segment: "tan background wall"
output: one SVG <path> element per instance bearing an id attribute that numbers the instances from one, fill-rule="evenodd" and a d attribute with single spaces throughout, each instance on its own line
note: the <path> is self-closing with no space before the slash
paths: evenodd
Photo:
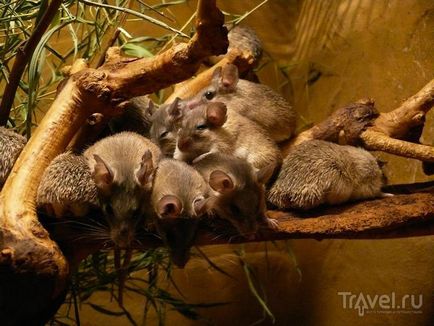
<path id="1" fill-rule="evenodd" d="M 255 28 L 263 42 L 267 52 L 275 61 L 268 64 L 259 74 L 262 81 L 283 93 L 293 103 L 299 115 L 300 126 L 320 121 L 336 108 L 363 97 L 374 98 L 380 111 L 389 111 L 434 77 L 434 3 L 430 0 L 327 0 L 321 1 L 311 0 L 299 1 L 271 0 L 244 22 Z M 287 252 L 285 243 L 247 245 L 249 262 L 254 266 L 266 290 L 268 302 L 280 325 L 429 325 L 434 323 L 433 293 L 434 287 L 434 237 L 422 237 L 396 240 L 333 240 L 328 241 L 294 240 L 289 242 L 296 260 Z M 262 314 L 257 302 L 250 293 L 237 258 L 233 253 L 237 246 L 219 246 L 205 248 L 212 260 L 235 277 L 235 281 L 213 270 L 202 260 L 192 260 L 183 271 L 177 270 L 174 276 L 187 302 L 230 302 L 227 306 L 201 310 L 218 325 L 247 325 L 260 319 Z M 406 294 L 423 294 L 422 314 L 368 314 L 360 318 L 356 311 L 342 309 L 342 298 L 337 295 L 340 290 L 374 295 L 395 292 L 397 297 Z M 421 171 L 419 162 L 385 155 L 380 156 L 389 161 L 385 171 L 391 183 L 410 182 L 428 180 Z M 128 324 L 124 318 L 109 318 L 96 313 L 89 307 L 83 306 L 82 321 L 84 325 L 119 325 Z M 219 5 L 223 10 L 242 13 L 260 2 L 243 0 L 232 1 L 220 0 Z M 127 306 L 139 320 L 143 309 L 143 299 L 127 294 Z M 190 16 L 195 6 L 194 1 L 173 10 L 181 23 Z M 168 311 L 169 325 L 196 325 L 201 323 L 185 320 Z M 424 135 L 424 142 L 433 144 L 434 124 L 431 112 Z M 134 32 L 136 36 L 149 34 L 148 26 L 141 25 Z M 110 307 L 107 297 L 94 297 L 95 301 Z M 285 79 L 281 70 L 288 74 L 289 78 Z M 268 253 L 263 250 L 267 245 Z"/>

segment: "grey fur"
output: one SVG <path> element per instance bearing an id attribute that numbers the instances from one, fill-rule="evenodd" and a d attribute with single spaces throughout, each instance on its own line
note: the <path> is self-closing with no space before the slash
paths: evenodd
<path id="1" fill-rule="evenodd" d="M 159 162 L 154 179 L 152 194 L 152 202 L 155 210 L 156 203 L 163 197 L 167 195 L 174 195 L 178 197 L 183 204 L 183 210 L 182 215 L 186 217 L 195 217 L 196 215 L 193 206 L 194 200 L 201 197 L 205 198 L 208 197 L 208 186 L 200 173 L 184 162 L 171 159 L 164 159 Z"/>
<path id="2" fill-rule="evenodd" d="M 158 110 L 153 113 L 151 120 L 152 123 L 150 129 L 150 137 L 154 143 L 158 145 L 165 156 L 172 157 L 175 150 L 176 144 L 176 135 L 181 123 L 182 117 L 182 109 L 180 109 L 180 115 L 176 118 L 172 116 L 169 112 L 170 108 L 173 103 L 161 105 Z"/>
<path id="3" fill-rule="evenodd" d="M 210 180 L 210 176 L 212 172 L 217 170 L 222 171 L 231 177 L 234 184 L 234 189 L 228 193 L 224 194 L 213 191 L 209 205 L 209 209 L 220 217 L 227 220 L 243 235 L 250 235 L 255 233 L 258 227 L 258 223 L 266 221 L 265 212 L 266 208 L 265 203 L 265 185 L 258 182 L 256 173 L 251 165 L 244 160 L 230 155 L 226 155 L 218 153 L 213 153 L 203 157 L 194 164 L 194 168 L 200 172 L 207 182 Z M 237 212 L 232 211 L 235 205 Z"/>
<path id="4" fill-rule="evenodd" d="M 192 146 L 186 151 L 180 151 L 179 146 L 175 149 L 174 158 L 190 162 L 203 154 L 212 153 L 220 153 L 232 155 L 246 160 L 256 168 L 259 169 L 271 163 L 275 164 L 281 162 L 280 152 L 276 145 L 263 128 L 245 117 L 232 110 L 227 110 L 227 121 L 220 127 L 214 127 L 210 126 L 204 130 L 197 130 L 197 125 L 210 125 L 207 121 L 207 106 L 210 104 L 203 104 L 187 112 L 186 112 L 183 118 L 182 125 L 178 132 L 177 143 L 181 137 L 191 138 L 193 142 Z"/>
<path id="5" fill-rule="evenodd" d="M 100 205 L 103 212 L 110 226 L 110 234 L 111 238 L 115 244 L 121 247 L 128 247 L 134 239 L 136 229 L 142 220 L 149 222 L 151 208 L 150 201 L 153 170 L 146 184 L 141 184 L 137 174 L 140 170 L 142 166 L 142 159 L 149 150 L 150 150 L 153 168 L 151 169 L 155 169 L 161 156 L 161 152 L 158 147 L 148 139 L 133 132 L 122 132 L 103 139 L 94 144 L 83 153 L 84 157 L 87 158 L 91 173 L 97 185 Z M 95 170 L 97 163 L 95 155 L 100 158 L 113 174 L 113 179 L 108 189 L 98 187 Z"/>
<path id="6" fill-rule="evenodd" d="M 97 188 L 92 178 L 87 159 L 80 155 L 76 155 L 72 153 L 63 153 L 56 157 L 45 171 L 38 188 L 37 201 L 38 208 L 47 205 L 57 205 L 62 206 L 71 213 L 80 212 L 86 215 L 88 208 L 93 206 L 97 207 L 99 205 L 97 195 Z"/>
<path id="7" fill-rule="evenodd" d="M 237 25 L 233 27 L 229 27 L 229 31 L 228 36 L 229 43 L 228 52 L 234 48 L 243 51 L 247 51 L 253 54 L 255 61 L 259 61 L 262 56 L 262 44 L 256 33 L 251 27 Z"/>
<path id="8" fill-rule="evenodd" d="M 189 258 L 189 252 L 195 238 L 198 225 L 198 218 L 207 212 L 205 209 L 198 211 L 194 208 L 194 203 L 199 201 L 205 203 L 209 194 L 208 186 L 203 178 L 195 169 L 183 162 L 170 159 L 164 159 L 160 161 L 155 175 L 152 194 L 152 205 L 154 209 L 154 218 L 158 231 L 170 250 L 172 261 L 178 266 L 183 267 L 187 262 Z M 164 218 L 158 212 L 157 204 L 164 196 L 174 196 L 178 198 L 182 205 L 182 210 L 177 218 Z"/>
<path id="9" fill-rule="evenodd" d="M 0 189 L 2 188 L 9 174 L 12 169 L 14 164 L 26 143 L 26 138 L 10 130 L 0 126 Z"/>
<path id="10" fill-rule="evenodd" d="M 296 119 L 294 110 L 290 104 L 279 94 L 266 85 L 254 83 L 249 81 L 240 79 L 234 88 L 226 89 L 221 82 L 221 75 L 215 74 L 211 83 L 192 98 L 186 100 L 188 106 L 193 107 L 210 101 L 214 102 L 222 102 L 231 110 L 235 111 L 241 115 L 255 122 L 266 130 L 274 141 L 282 141 L 291 137 L 295 130 Z M 211 100 L 207 99 L 205 95 L 208 92 L 215 94 Z"/>
<path id="11" fill-rule="evenodd" d="M 276 181 L 271 188 L 268 194 L 268 200 L 273 204 L 282 209 L 292 208 L 301 209 L 310 209 L 323 204 L 333 205 L 355 200 L 364 199 L 382 196 L 381 188 L 383 184 L 383 174 L 375 158 L 370 153 L 363 149 L 350 146 L 343 146 L 320 140 L 313 140 L 298 145 L 283 161 L 282 167 Z"/>

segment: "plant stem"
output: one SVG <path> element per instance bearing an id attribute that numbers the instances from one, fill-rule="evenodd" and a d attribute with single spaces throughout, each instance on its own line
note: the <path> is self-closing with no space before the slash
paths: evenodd
<path id="1" fill-rule="evenodd" d="M 6 125 L 20 80 L 23 73 L 37 45 L 56 14 L 62 2 L 61 0 L 52 0 L 49 6 L 30 37 L 18 50 L 9 78 L 9 83 L 6 85 L 0 106 L 0 126 Z"/>

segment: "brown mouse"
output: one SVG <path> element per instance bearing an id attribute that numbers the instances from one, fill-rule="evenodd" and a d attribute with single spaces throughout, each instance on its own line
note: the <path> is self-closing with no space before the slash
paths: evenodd
<path id="1" fill-rule="evenodd" d="M 109 126 L 111 133 L 118 133 L 124 131 L 128 131 L 135 132 L 143 136 L 148 137 L 150 132 L 151 124 L 151 117 L 156 109 L 154 104 L 151 99 L 147 96 L 140 96 L 129 99 L 124 111 L 121 115 L 113 117 L 109 122 Z"/>
<path id="2" fill-rule="evenodd" d="M 192 162 L 200 156 L 209 153 L 220 153 L 233 155 L 240 158 L 245 159 L 256 168 L 260 169 L 272 163 L 279 163 L 281 159 L 280 152 L 275 143 L 271 140 L 266 131 L 255 123 L 237 113 L 231 110 L 227 110 L 225 104 L 218 102 L 212 102 L 203 104 L 190 111 L 185 112 L 177 137 L 177 146 L 175 150 L 174 157 L 176 159 Z"/>
<path id="3" fill-rule="evenodd" d="M 228 220 L 238 231 L 242 235 L 248 238 L 252 238 L 255 234 L 260 224 L 275 228 L 276 224 L 265 216 L 266 209 L 265 200 L 265 185 L 272 175 L 276 166 L 272 164 L 270 164 L 257 171 L 249 163 L 242 159 L 230 155 L 226 155 L 218 153 L 212 153 L 202 157 L 194 163 L 193 167 L 199 171 L 208 183 L 213 192 L 210 198 L 206 204 L 208 210 L 214 213 L 221 218 Z"/>
<path id="4" fill-rule="evenodd" d="M 12 169 L 14 164 L 26 143 L 26 138 L 13 131 L 3 127 L 0 127 L 0 185 L 0 190 L 1 190 L 9 174 Z"/>
<path id="5" fill-rule="evenodd" d="M 284 98 L 269 87 L 265 85 L 255 83 L 238 78 L 238 70 L 236 66 L 232 64 L 228 64 L 223 67 L 218 67 L 214 71 L 211 83 L 192 98 L 185 100 L 188 109 L 193 109 L 199 105 L 209 102 L 222 102 L 231 110 L 235 111 L 241 115 L 255 122 L 269 132 L 270 137 L 275 141 L 282 141 L 291 137 L 295 130 L 295 111 Z"/>
<path id="6" fill-rule="evenodd" d="M 306 210 L 314 208 L 322 204 L 335 205 L 349 201 L 380 197 L 390 195 L 382 193 L 381 189 L 384 180 L 382 171 L 375 158 L 367 150 L 351 146 L 344 146 L 320 140 L 312 140 L 303 143 L 294 148 L 283 161 L 282 166 L 276 181 L 268 192 L 268 201 L 282 209 L 292 208 Z"/>
<path id="7" fill-rule="evenodd" d="M 45 172 L 38 190 L 38 202 L 40 206 L 52 205 L 55 215 L 60 216 L 69 210 L 75 216 L 85 216 L 90 206 L 98 206 L 102 211 L 108 225 L 110 233 L 108 237 L 118 248 L 128 248 L 135 238 L 136 229 L 142 220 L 150 217 L 151 208 L 150 201 L 152 181 L 155 168 L 161 155 L 159 148 L 149 140 L 144 137 L 132 132 L 124 132 L 102 139 L 87 149 L 82 156 L 66 153 L 55 158 Z"/>
<path id="8" fill-rule="evenodd" d="M 87 158 L 93 180 L 97 188 L 100 206 L 110 227 L 111 238 L 116 245 L 121 248 L 129 247 L 134 239 L 136 228 L 143 219 L 148 217 L 150 209 L 150 200 L 152 180 L 155 168 L 161 156 L 161 152 L 158 147 L 148 139 L 133 132 L 122 132 L 112 136 L 102 139 L 87 149 L 82 155 Z"/>
<path id="9" fill-rule="evenodd" d="M 163 240 L 170 249 L 172 260 L 177 266 L 182 267 L 186 264 L 189 258 L 189 252 L 194 240 L 199 220 L 200 217 L 206 213 L 206 204 L 209 193 L 208 187 L 204 179 L 195 169 L 183 162 L 167 158 L 160 161 L 154 178 L 152 194 L 152 205 L 154 213 L 154 220 L 158 230 Z"/>
<path id="10" fill-rule="evenodd" d="M 160 147 L 162 152 L 165 156 L 172 157 L 176 146 L 176 138 L 177 132 L 181 124 L 183 113 L 182 103 L 179 98 L 176 98 L 173 103 L 161 105 L 153 114 L 151 118 L 150 139 Z"/>

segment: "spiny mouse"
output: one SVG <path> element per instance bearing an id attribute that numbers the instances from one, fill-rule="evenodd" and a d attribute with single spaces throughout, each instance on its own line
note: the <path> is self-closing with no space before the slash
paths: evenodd
<path id="1" fill-rule="evenodd" d="M 238 78 L 238 70 L 236 66 L 232 64 L 228 64 L 223 67 L 218 67 L 214 71 L 211 83 L 192 98 L 185 99 L 186 105 L 188 109 L 193 109 L 199 105 L 209 102 L 222 102 L 231 110 L 235 111 L 241 115 L 255 122 L 269 132 L 272 139 L 278 142 L 290 138 L 295 130 L 296 119 L 294 110 L 284 98 L 269 87 L 265 85 L 255 83 Z"/>
<path id="2" fill-rule="evenodd" d="M 186 112 L 182 120 L 181 128 L 178 130 L 177 141 L 177 145 L 173 158 L 190 162 L 205 154 L 219 152 L 217 153 L 230 154 L 245 159 L 256 168 L 260 169 L 272 163 L 278 163 L 281 161 L 280 152 L 275 143 L 271 140 L 266 131 L 255 123 L 237 113 L 231 110 L 227 110 L 225 104 L 218 102 L 212 102 L 203 104 L 193 110 Z"/>
<path id="3" fill-rule="evenodd" d="M 176 146 L 176 138 L 177 132 L 180 126 L 183 114 L 182 104 L 180 99 L 176 98 L 173 103 L 161 105 L 152 115 L 151 120 L 150 136 L 153 142 L 157 144 L 161 148 L 162 152 L 165 156 L 172 157 Z"/>
<path id="4" fill-rule="evenodd" d="M 156 226 L 164 241 L 170 249 L 172 260 L 177 266 L 183 267 L 187 262 L 189 258 L 189 252 L 194 240 L 199 220 L 200 217 L 206 213 L 206 204 L 209 193 L 208 187 L 204 179 L 195 169 L 183 162 L 172 159 L 162 159 L 158 165 L 153 183 L 152 200 Z"/>
<path id="5" fill-rule="evenodd" d="M 98 190 L 99 203 L 110 227 L 111 238 L 116 245 L 122 248 L 129 247 L 134 239 L 136 228 L 143 218 L 150 214 L 150 200 L 152 181 L 155 169 L 162 153 L 158 147 L 148 139 L 133 132 L 122 132 L 98 141 L 84 152 L 83 156 L 87 158 L 92 177 Z"/>
<path id="6" fill-rule="evenodd" d="M 72 217 L 85 217 L 91 209 L 99 207 L 97 188 L 91 174 L 87 159 L 83 156 L 68 152 L 59 155 L 53 160 L 44 172 L 38 188 L 37 197 L 37 205 L 39 209 L 44 209 L 47 214 L 59 217 L 71 216 Z"/>
<path id="7" fill-rule="evenodd" d="M 384 182 L 383 174 L 375 158 L 370 153 L 363 149 L 351 146 L 344 146 L 320 140 L 311 140 L 298 145 L 284 160 L 278 176 L 268 193 L 268 201 L 282 209 L 288 209 L 292 208 L 306 210 L 314 208 L 322 204 L 334 205 L 350 201 L 390 195 L 382 193 L 381 188 Z"/>
<path id="8" fill-rule="evenodd" d="M 262 225 L 275 228 L 277 223 L 268 219 L 265 214 L 266 210 L 265 199 L 265 185 L 272 175 L 276 165 L 270 164 L 257 171 L 245 160 L 229 155 L 214 153 L 202 157 L 193 164 L 194 168 L 198 170 L 208 183 L 213 192 L 210 198 L 206 204 L 207 208 L 221 218 L 228 220 L 238 231 L 242 235 L 248 238 L 254 236 L 259 226 Z"/>

